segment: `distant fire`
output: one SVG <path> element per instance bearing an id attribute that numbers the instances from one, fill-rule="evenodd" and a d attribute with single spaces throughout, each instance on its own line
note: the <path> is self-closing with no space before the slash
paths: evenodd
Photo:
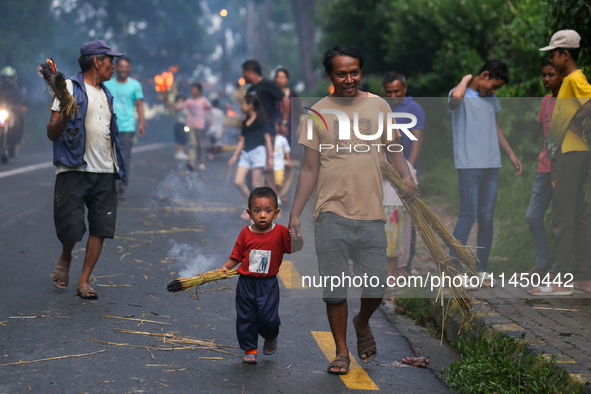
<path id="1" fill-rule="evenodd" d="M 173 85 L 174 81 L 174 77 L 173 73 L 169 71 L 166 71 L 161 74 L 155 76 L 154 79 L 156 86 L 156 88 L 155 86 L 157 92 L 165 92 L 170 91 Z"/>
<path id="2" fill-rule="evenodd" d="M 179 70 L 179 66 L 177 65 L 173 65 L 168 68 L 168 71 L 172 73 L 177 73 Z"/>

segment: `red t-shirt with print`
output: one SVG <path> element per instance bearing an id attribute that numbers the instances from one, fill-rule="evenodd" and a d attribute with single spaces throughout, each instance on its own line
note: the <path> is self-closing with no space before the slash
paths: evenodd
<path id="1" fill-rule="evenodd" d="M 238 237 L 230 258 L 237 260 L 241 263 L 238 269 L 239 274 L 257 277 L 273 276 L 277 274 L 285 253 L 291 253 L 291 240 L 286 227 L 275 223 L 273 229 L 266 233 L 256 233 L 251 230 L 249 225 L 243 228 Z"/>
<path id="2" fill-rule="evenodd" d="M 551 170 L 551 160 L 547 158 L 547 148 L 550 132 L 550 128 L 552 116 L 555 106 L 556 102 L 556 98 L 552 97 L 552 95 L 548 95 L 543 98 L 538 116 L 537 121 L 543 124 L 544 133 L 544 137 L 543 148 L 541 152 L 538 157 L 538 172 L 543 173 L 549 173 Z"/>

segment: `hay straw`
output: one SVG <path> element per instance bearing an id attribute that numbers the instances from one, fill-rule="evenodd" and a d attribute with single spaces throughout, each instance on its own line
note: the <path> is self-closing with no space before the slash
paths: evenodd
<path id="1" fill-rule="evenodd" d="M 39 72 L 43 77 L 46 84 L 52 91 L 52 103 L 56 100 L 58 100 L 60 104 L 60 111 L 63 116 L 69 119 L 73 118 L 73 117 L 78 110 L 78 106 L 75 99 L 67 90 L 66 81 L 64 74 L 58 71 L 55 64 L 52 59 L 47 59 L 47 62 L 40 65 L 38 69 Z"/>
<path id="2" fill-rule="evenodd" d="M 238 275 L 238 269 L 232 269 L 226 271 L 218 270 L 206 271 L 192 277 L 182 278 L 177 278 L 170 281 L 167 285 L 167 290 L 174 293 L 188 290 L 208 282 L 226 279 Z"/>
<path id="3" fill-rule="evenodd" d="M 170 325 L 171 323 L 162 322 L 149 320 L 145 319 L 131 318 L 120 317 L 114 316 L 109 316 L 103 315 L 103 317 L 107 318 L 120 319 L 134 321 L 136 321 L 144 323 L 150 323 L 166 325 Z"/>
<path id="4" fill-rule="evenodd" d="M 187 337 L 177 336 L 172 332 L 164 333 L 154 333 L 138 331 L 124 329 L 120 329 L 116 328 L 115 331 L 121 333 L 133 334 L 140 335 L 151 336 L 159 338 L 165 343 L 180 344 L 186 344 L 198 346 L 202 346 L 210 348 L 240 348 L 237 346 L 217 344 L 212 341 L 214 340 L 207 340 L 195 339 Z"/>
<path id="5" fill-rule="evenodd" d="M 405 207 L 411 218 L 413 224 L 417 231 L 420 235 L 425 245 L 437 264 L 440 278 L 443 272 L 452 277 L 467 272 L 473 273 L 473 255 L 457 241 L 445 226 L 427 205 L 418 198 L 408 201 L 402 200 Z M 393 166 L 381 159 L 380 164 L 380 168 L 383 178 L 389 182 L 399 195 L 402 195 L 405 187 L 404 183 L 398 173 Z M 461 311 L 472 309 L 472 302 L 464 288 L 460 287 L 451 286 L 450 291 L 453 301 L 457 302 Z M 449 256 L 443 252 L 437 238 L 436 233 L 454 252 L 460 264 L 460 269 L 453 263 Z"/>
<path id="6" fill-rule="evenodd" d="M 98 351 L 90 353 L 82 354 L 70 355 L 55 357 L 41 359 L 28 361 L 21 361 L 10 363 L 5 364 L 1 364 L 0 367 L 2 367 L 12 365 L 17 365 L 33 363 L 62 359 L 71 358 L 75 358 L 87 356 L 92 355 L 103 352 L 106 350 L 104 349 Z"/>

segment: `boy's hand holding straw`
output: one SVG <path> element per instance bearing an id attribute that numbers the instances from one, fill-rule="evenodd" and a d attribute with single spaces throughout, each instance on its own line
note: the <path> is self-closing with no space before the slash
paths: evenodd
<path id="1" fill-rule="evenodd" d="M 63 73 L 58 71 L 55 64 L 52 59 L 47 59 L 47 62 L 42 64 L 38 67 L 38 72 L 43 78 L 46 84 L 51 90 L 53 94 L 52 103 L 56 98 L 60 103 L 60 114 L 66 119 L 72 118 L 78 110 L 77 104 L 74 98 L 67 89 L 65 77 Z"/>

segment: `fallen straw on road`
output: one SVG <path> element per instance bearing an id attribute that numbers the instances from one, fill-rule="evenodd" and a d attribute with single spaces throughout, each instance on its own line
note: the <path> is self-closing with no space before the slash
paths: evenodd
<path id="1" fill-rule="evenodd" d="M 137 331 L 124 329 L 120 329 L 116 328 L 115 331 L 121 333 L 141 335 L 155 337 L 159 338 L 165 343 L 172 345 L 190 345 L 197 346 L 211 350 L 216 350 L 220 348 L 229 348 L 238 349 L 238 346 L 226 345 L 214 343 L 213 340 L 207 340 L 197 339 L 174 335 L 176 334 L 172 332 L 164 333 L 156 333 Z"/>
<path id="2" fill-rule="evenodd" d="M 12 365 L 17 365 L 33 363 L 55 360 L 70 358 L 75 358 L 87 356 L 97 354 L 105 351 L 105 349 L 103 349 L 98 351 L 90 353 L 82 354 L 70 355 L 55 357 L 46 358 L 42 359 L 27 361 L 20 361 L 11 363 L 1 364 L 0 363 L 0 367 L 2 367 Z"/>

